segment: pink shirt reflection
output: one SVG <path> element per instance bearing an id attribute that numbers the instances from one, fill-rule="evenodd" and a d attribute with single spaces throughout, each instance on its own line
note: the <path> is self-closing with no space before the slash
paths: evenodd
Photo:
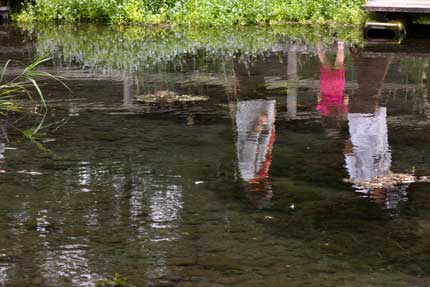
<path id="1" fill-rule="evenodd" d="M 322 65 L 320 69 L 320 86 L 321 98 L 317 106 L 317 110 L 319 111 L 322 116 L 327 117 L 331 115 L 336 113 L 345 114 L 348 112 L 348 107 L 344 101 L 345 75 L 345 70 L 342 68 L 333 70 L 326 67 Z"/>

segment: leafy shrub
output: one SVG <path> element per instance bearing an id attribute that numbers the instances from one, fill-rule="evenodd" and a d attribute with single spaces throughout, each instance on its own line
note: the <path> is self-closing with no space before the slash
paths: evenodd
<path id="1" fill-rule="evenodd" d="M 18 17 L 19 21 L 100 21 L 118 23 L 145 23 L 154 24 L 165 23 L 179 25 L 219 26 L 234 25 L 265 24 L 292 21 L 299 22 L 310 21 L 323 22 L 358 23 L 363 20 L 364 14 L 361 8 L 364 0 L 35 0 L 33 4 L 28 4 Z"/>

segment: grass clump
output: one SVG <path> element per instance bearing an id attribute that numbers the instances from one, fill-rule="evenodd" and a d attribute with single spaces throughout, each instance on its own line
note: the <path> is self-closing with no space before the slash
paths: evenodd
<path id="1" fill-rule="evenodd" d="M 113 277 L 111 279 L 101 280 L 96 283 L 96 287 L 127 287 L 129 286 L 127 278 L 120 275 L 119 273 L 115 273 Z"/>
<path id="2" fill-rule="evenodd" d="M 136 23 L 205 26 L 223 26 L 261 24 L 275 24 L 287 22 L 312 22 L 325 23 L 329 22 L 357 24 L 363 21 L 365 15 L 361 8 L 365 0 L 222 0 L 35 0 L 24 8 L 17 17 L 19 22 L 48 21 L 64 21 L 68 22 L 83 21 L 97 21 L 115 23 Z"/>
<path id="3" fill-rule="evenodd" d="M 23 108 L 17 103 L 24 98 L 32 99 L 33 91 L 36 91 L 39 100 L 43 107 L 46 108 L 46 104 L 45 99 L 37 82 L 36 79 L 41 78 L 56 78 L 48 73 L 40 71 L 36 69 L 40 64 L 49 60 L 45 58 L 40 58 L 23 69 L 21 73 L 11 79 L 5 80 L 7 78 L 6 74 L 11 60 L 7 61 L 2 70 L 0 77 L 0 114 L 4 115 L 12 111 L 21 111 Z"/>
<path id="4" fill-rule="evenodd" d="M 48 111 L 45 98 L 38 83 L 39 79 L 52 79 L 58 81 L 68 89 L 67 85 L 64 84 L 60 78 L 46 72 L 37 69 L 39 65 L 51 59 L 42 57 L 36 60 L 31 64 L 25 67 L 22 72 L 15 76 L 10 76 L 8 73 L 8 69 L 11 62 L 9 59 L 4 65 L 0 75 L 0 115 L 4 117 L 14 113 L 28 111 L 28 114 L 36 115 L 39 119 L 35 121 L 37 126 L 23 130 L 11 125 L 16 129 L 20 131 L 24 137 L 34 143 L 42 150 L 46 150 L 41 142 L 40 144 L 38 133 L 43 127 L 45 120 Z M 37 98 L 33 96 L 37 94 Z M 29 99 L 31 103 L 27 103 Z"/>

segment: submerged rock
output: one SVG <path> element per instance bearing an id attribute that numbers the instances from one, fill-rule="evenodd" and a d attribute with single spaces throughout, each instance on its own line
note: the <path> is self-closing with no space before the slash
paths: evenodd
<path id="1" fill-rule="evenodd" d="M 228 256 L 214 255 L 210 255 L 208 256 L 200 257 L 198 260 L 198 264 L 207 268 L 221 270 L 240 270 L 242 266 L 241 265 L 240 261 L 234 258 Z"/>

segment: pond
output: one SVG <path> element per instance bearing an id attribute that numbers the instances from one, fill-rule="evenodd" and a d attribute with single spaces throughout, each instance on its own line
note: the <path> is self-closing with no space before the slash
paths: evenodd
<path id="1" fill-rule="evenodd" d="M 401 44 L 367 44 L 360 39 L 360 32 L 336 27 L 313 27 L 244 28 L 222 31 L 183 30 L 89 25 L 21 28 L 12 26 L 0 27 L 0 63 L 15 59 L 7 73 L 12 76 L 40 55 L 52 57 L 41 69 L 63 77 L 71 92 L 52 80 L 41 83 L 50 111 L 42 120 L 35 112 L 2 118 L 0 145 L 0 286 L 92 286 L 116 273 L 128 278 L 130 286 L 426 286 L 430 283 L 430 184 L 430 155 L 429 46 L 425 38 L 408 38 Z M 23 138 L 21 131 L 38 125 L 43 120 L 42 128 L 33 141 Z"/>

